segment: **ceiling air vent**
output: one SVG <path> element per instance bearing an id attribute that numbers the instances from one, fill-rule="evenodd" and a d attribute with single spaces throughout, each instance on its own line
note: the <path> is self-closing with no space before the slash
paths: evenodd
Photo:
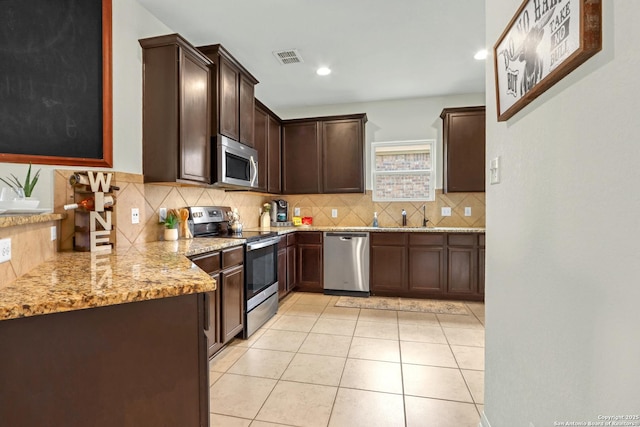
<path id="1" fill-rule="evenodd" d="M 290 50 L 274 51 L 273 54 L 281 64 L 286 65 L 304 62 L 298 51 L 295 49 L 288 49 Z"/>

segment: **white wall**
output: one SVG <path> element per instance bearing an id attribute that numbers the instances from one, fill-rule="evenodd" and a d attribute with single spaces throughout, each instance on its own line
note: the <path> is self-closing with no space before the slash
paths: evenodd
<path id="1" fill-rule="evenodd" d="M 638 306 L 640 299 L 640 166 L 640 80 L 636 77 L 640 67 L 640 28 L 637 24 L 640 8 L 637 2 L 629 0 L 608 0 L 603 2 L 603 50 L 507 122 L 496 123 L 493 61 L 487 62 L 487 159 L 502 156 L 502 183 L 487 186 L 486 338 L 485 416 L 492 427 L 530 426 L 553 426 L 555 421 L 598 421 L 598 415 L 635 414 L 640 413 L 640 324 Z M 522 0 L 486 0 L 487 45 L 492 47 L 520 5 Z"/>
<path id="2" fill-rule="evenodd" d="M 371 189 L 370 162 L 370 150 L 371 142 L 429 139 L 436 139 L 436 166 L 437 176 L 435 188 L 442 188 L 442 121 L 439 116 L 443 108 L 484 105 L 485 101 L 484 93 L 476 94 L 418 98 L 384 101 L 307 107 L 288 110 L 273 110 L 283 119 L 357 113 L 367 113 L 368 121 L 366 127 L 366 188 Z"/>
<path id="3" fill-rule="evenodd" d="M 142 66 L 141 49 L 137 39 L 173 32 L 141 6 L 137 1 L 125 0 L 112 0 L 113 68 L 113 170 L 134 173 L 142 173 Z M 42 169 L 39 181 L 32 195 L 42 201 L 40 207 L 51 208 L 53 204 L 53 169 L 87 169 L 81 167 L 43 166 L 34 164 L 32 171 Z M 28 166 L 23 164 L 0 163 L 0 176 L 4 177 L 12 173 L 23 180 Z"/>

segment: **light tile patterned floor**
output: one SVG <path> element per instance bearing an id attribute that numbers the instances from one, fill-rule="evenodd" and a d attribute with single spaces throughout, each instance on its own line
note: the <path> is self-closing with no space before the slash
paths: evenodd
<path id="1" fill-rule="evenodd" d="M 483 406 L 484 362 L 484 303 L 466 303 L 469 315 L 450 315 L 334 307 L 337 297 L 318 294 L 294 293 L 281 302 L 278 314 L 248 340 L 235 340 L 210 362 L 211 402 L 211 427 L 249 426 L 254 427 L 299 426 L 322 427 L 477 427 Z"/>

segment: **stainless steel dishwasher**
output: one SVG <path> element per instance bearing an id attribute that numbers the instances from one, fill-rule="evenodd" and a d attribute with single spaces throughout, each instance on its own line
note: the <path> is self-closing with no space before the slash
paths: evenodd
<path id="1" fill-rule="evenodd" d="M 369 232 L 324 232 L 323 256 L 324 260 L 324 293 L 329 294 L 363 296 L 369 296 Z"/>

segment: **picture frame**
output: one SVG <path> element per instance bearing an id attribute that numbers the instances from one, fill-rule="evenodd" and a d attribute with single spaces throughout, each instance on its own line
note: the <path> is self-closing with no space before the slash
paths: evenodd
<path id="1" fill-rule="evenodd" d="M 602 49 L 602 11 L 601 0 L 524 0 L 493 48 L 497 110 L 497 121 L 506 121 L 544 92 Z"/>

